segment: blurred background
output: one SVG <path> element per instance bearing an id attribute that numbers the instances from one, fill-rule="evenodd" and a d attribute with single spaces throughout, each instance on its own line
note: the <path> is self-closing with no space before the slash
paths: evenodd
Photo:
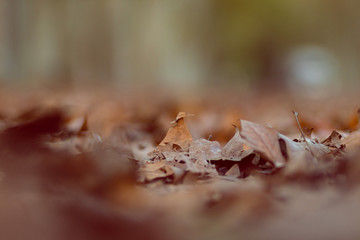
<path id="1" fill-rule="evenodd" d="M 297 90 L 299 85 L 318 89 L 327 86 L 338 87 L 345 83 L 356 83 L 360 74 L 360 23 L 358 16 L 360 1 L 353 0 L 196 0 L 169 1 L 165 0 L 86 0 L 0 0 L 0 83 L 16 83 L 45 84 L 60 83 L 65 85 L 90 84 L 94 83 L 124 85 L 159 84 L 185 86 L 201 86 L 205 84 L 240 84 L 244 86 L 260 86 L 264 88 L 289 87 Z"/>

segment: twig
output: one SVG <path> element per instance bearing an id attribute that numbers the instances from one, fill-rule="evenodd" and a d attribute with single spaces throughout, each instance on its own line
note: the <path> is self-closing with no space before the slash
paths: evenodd
<path id="1" fill-rule="evenodd" d="M 298 114 L 299 116 L 298 112 L 294 111 L 292 111 L 295 117 L 298 127 L 305 142 L 313 158 L 315 163 L 317 162 L 317 160 L 309 144 L 301 127 L 300 123 L 298 119 Z"/>

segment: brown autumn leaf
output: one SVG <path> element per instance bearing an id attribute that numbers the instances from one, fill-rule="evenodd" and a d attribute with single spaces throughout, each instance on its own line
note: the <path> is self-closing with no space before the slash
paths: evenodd
<path id="1" fill-rule="evenodd" d="M 221 151 L 219 142 L 214 141 L 210 141 L 203 139 L 193 141 L 190 145 L 189 150 L 189 158 L 194 162 L 194 166 L 195 168 L 192 172 L 217 174 L 214 166 L 211 165 L 210 162 L 213 159 L 218 159 Z"/>
<path id="2" fill-rule="evenodd" d="M 156 149 L 147 155 L 153 160 L 165 160 L 168 162 L 176 162 L 181 169 L 194 173 L 218 175 L 215 169 L 215 165 L 211 164 L 211 161 L 224 160 L 235 161 L 239 161 L 253 153 L 253 150 L 244 150 L 242 140 L 239 134 L 239 130 L 237 129 L 232 139 L 221 149 L 219 142 L 206 140 L 205 139 L 193 140 L 190 133 L 187 128 L 183 118 L 191 115 L 181 112 L 174 122 L 176 125 L 170 128 L 166 136 Z"/>
<path id="3" fill-rule="evenodd" d="M 286 160 L 281 151 L 279 144 L 279 132 L 272 128 L 264 126 L 263 125 L 244 120 L 241 120 L 241 126 L 240 135 L 247 145 L 264 155 L 264 156 L 278 168 L 285 166 Z"/>
<path id="4" fill-rule="evenodd" d="M 319 143 L 311 139 L 306 138 L 306 143 L 305 141 L 293 140 L 279 133 L 280 140 L 285 144 L 286 154 L 288 161 L 284 169 L 283 174 L 286 176 L 302 176 L 304 177 L 323 173 L 330 170 L 335 165 L 334 161 L 328 161 L 325 156 L 334 157 L 334 152 L 330 151 L 329 147 L 321 143 Z"/>
<path id="5" fill-rule="evenodd" d="M 210 159 L 218 159 L 220 155 L 220 145 L 218 142 L 201 139 L 194 141 L 190 133 L 184 120 L 185 117 L 194 115 L 183 112 L 180 112 L 176 118 L 176 120 L 172 122 L 174 124 L 168 131 L 165 137 L 155 150 L 149 153 L 148 156 L 153 160 L 166 160 L 167 164 L 172 164 L 174 161 L 180 169 L 194 173 L 207 174 L 209 173 L 217 175 L 215 167 L 210 164 Z"/>
<path id="6" fill-rule="evenodd" d="M 147 181 L 151 181 L 156 179 L 165 178 L 170 176 L 174 174 L 174 171 L 172 167 L 167 164 L 163 161 L 159 161 L 159 162 L 150 163 L 146 164 L 141 167 L 140 166 L 139 172 L 140 176 L 139 177 L 141 182 Z"/>
<path id="7" fill-rule="evenodd" d="M 188 147 L 190 142 L 193 140 L 192 136 L 188 129 L 185 121 L 184 118 L 189 116 L 193 116 L 193 114 L 191 114 L 183 112 L 179 112 L 177 116 L 175 121 L 170 122 L 174 124 L 168 131 L 165 137 L 159 145 L 160 146 L 165 146 L 168 144 L 177 145 L 184 149 Z"/>
<path id="8" fill-rule="evenodd" d="M 341 144 L 342 135 L 336 131 L 334 130 L 329 137 L 325 139 L 322 143 L 323 144 L 329 147 L 341 149 L 345 148 L 345 145 L 343 144 Z"/>
<path id="9" fill-rule="evenodd" d="M 224 147 L 222 148 L 221 153 L 221 159 L 226 160 L 239 161 L 251 154 L 254 151 L 250 150 L 244 150 L 243 147 L 243 141 L 241 138 L 239 129 L 236 126 L 236 131 L 234 135 Z"/>
<path id="10" fill-rule="evenodd" d="M 148 154 L 154 160 L 161 160 L 172 166 L 175 166 L 182 170 L 191 172 L 192 173 L 217 175 L 216 171 L 213 165 L 210 164 L 210 160 L 214 158 L 219 158 L 220 149 L 220 145 L 218 142 L 214 142 L 203 139 L 199 139 L 192 142 L 189 148 L 185 151 L 181 150 L 167 149 L 156 150 Z"/>
<path id="11" fill-rule="evenodd" d="M 187 127 L 184 117 L 193 116 L 192 114 L 187 113 L 183 112 L 179 112 L 175 120 L 172 122 L 173 126 L 169 128 L 165 137 L 156 148 L 156 149 L 152 151 L 147 154 L 150 159 L 155 160 L 155 159 L 159 160 L 163 160 L 166 158 L 162 152 L 184 151 L 188 150 L 190 145 L 193 140 L 192 136 Z"/>

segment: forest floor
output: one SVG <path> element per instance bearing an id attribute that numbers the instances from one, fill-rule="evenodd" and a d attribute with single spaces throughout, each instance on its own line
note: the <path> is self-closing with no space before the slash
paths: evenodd
<path id="1" fill-rule="evenodd" d="M 316 97 L 290 94 L 285 91 L 244 91 L 234 88 L 220 88 L 199 91 L 195 90 L 175 94 L 170 90 L 156 88 L 138 89 L 38 89 L 2 88 L 0 93 L 0 234 L 3 239 L 187 239 L 360 239 L 360 140 L 359 117 L 360 97 L 354 89 Z"/>

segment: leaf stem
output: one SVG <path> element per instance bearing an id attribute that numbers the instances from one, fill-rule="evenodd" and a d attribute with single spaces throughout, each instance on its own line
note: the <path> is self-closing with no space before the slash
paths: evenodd
<path id="1" fill-rule="evenodd" d="M 317 163 L 317 160 L 309 144 L 301 127 L 300 123 L 298 119 L 298 114 L 299 116 L 298 112 L 294 111 L 291 112 L 294 114 L 298 127 L 305 142 L 313 158 L 315 163 Z"/>

